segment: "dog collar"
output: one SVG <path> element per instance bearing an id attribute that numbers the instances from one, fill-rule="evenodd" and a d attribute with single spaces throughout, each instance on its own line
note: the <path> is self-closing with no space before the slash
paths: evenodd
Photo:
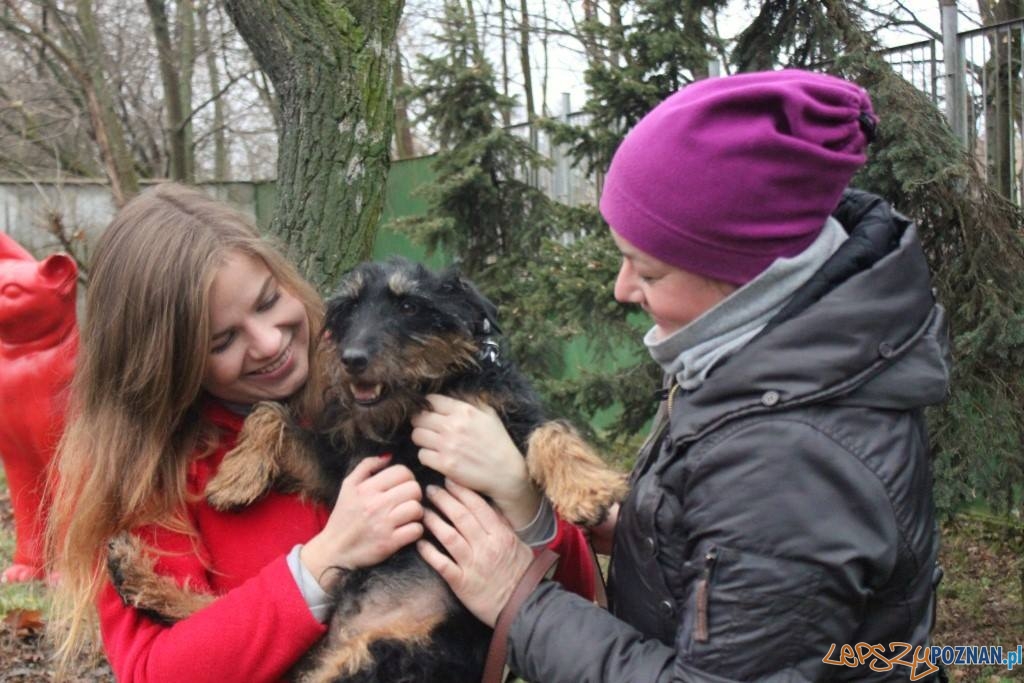
<path id="1" fill-rule="evenodd" d="M 478 355 L 481 361 L 497 366 L 501 366 L 500 355 L 500 346 L 492 337 L 488 337 L 481 341 L 481 346 Z"/>
<path id="2" fill-rule="evenodd" d="M 501 366 L 500 355 L 500 345 L 491 334 L 497 326 L 493 326 L 489 318 L 484 318 L 481 327 L 482 334 L 485 335 L 481 341 L 478 357 L 480 361 L 496 366 Z"/>

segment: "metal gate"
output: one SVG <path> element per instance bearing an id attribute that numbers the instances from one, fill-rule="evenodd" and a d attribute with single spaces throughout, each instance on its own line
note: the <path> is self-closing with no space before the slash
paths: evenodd
<path id="1" fill-rule="evenodd" d="M 1022 70 L 1024 57 L 1024 18 L 956 34 L 954 40 L 947 40 L 945 50 L 939 41 L 924 41 L 886 50 L 882 53 L 895 71 L 920 90 L 928 94 L 946 115 L 953 130 L 978 161 L 986 176 L 1003 194 L 1020 205 L 1024 196 L 1024 175 L 1022 147 L 1024 143 L 1024 86 Z"/>

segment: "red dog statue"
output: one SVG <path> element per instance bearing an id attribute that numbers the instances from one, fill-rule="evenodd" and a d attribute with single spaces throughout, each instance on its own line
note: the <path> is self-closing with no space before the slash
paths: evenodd
<path id="1" fill-rule="evenodd" d="M 8 482 L 15 521 L 16 545 L 12 564 L 3 571 L 0 582 L 17 582 L 44 578 L 43 541 L 48 505 L 44 498 L 47 468 L 63 429 L 68 389 L 73 372 L 78 343 L 75 303 L 77 265 L 68 255 L 56 254 L 38 262 L 23 248 L 6 234 L 0 233 L 0 455 Z"/>

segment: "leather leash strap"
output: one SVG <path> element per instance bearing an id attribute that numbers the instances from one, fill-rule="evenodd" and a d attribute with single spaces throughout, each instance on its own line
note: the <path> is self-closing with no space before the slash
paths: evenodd
<path id="1" fill-rule="evenodd" d="M 594 587 L 595 593 L 594 602 L 603 609 L 608 609 L 608 603 L 605 579 L 598 560 L 597 555 L 592 544 L 589 541 L 587 544 L 593 565 L 595 576 L 595 583 Z"/>
<path id="2" fill-rule="evenodd" d="M 507 656 L 507 645 L 509 629 L 523 602 L 533 591 L 559 558 L 558 554 L 546 547 L 542 552 L 536 555 L 517 585 L 508 601 L 499 614 L 489 647 L 481 683 L 502 683 Z"/>

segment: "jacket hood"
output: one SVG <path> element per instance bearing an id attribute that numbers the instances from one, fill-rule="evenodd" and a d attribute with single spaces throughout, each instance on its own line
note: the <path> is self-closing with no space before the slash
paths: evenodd
<path id="1" fill-rule="evenodd" d="M 884 409 L 909 410 L 941 402 L 947 396 L 951 364 L 945 312 L 934 300 L 927 263 L 914 224 L 875 195 L 849 190 L 834 214 L 851 236 L 755 339 L 720 366 L 700 388 L 675 400 L 669 435 L 674 441 L 686 442 L 726 421 L 751 414 L 828 401 Z"/>

